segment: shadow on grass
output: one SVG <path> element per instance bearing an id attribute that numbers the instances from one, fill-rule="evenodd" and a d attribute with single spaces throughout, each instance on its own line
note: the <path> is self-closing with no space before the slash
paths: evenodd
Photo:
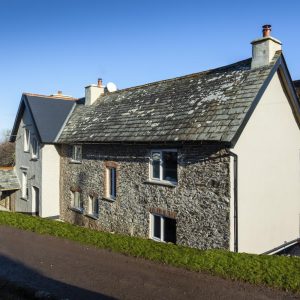
<path id="1" fill-rule="evenodd" d="M 5 256 L 1 255 L 0 258 L 0 299 L 3 299 L 1 292 L 5 290 L 5 296 L 7 292 L 22 299 L 34 299 L 37 292 L 42 291 L 46 293 L 40 293 L 40 299 L 62 299 L 91 300 L 95 299 L 102 300 L 111 300 L 115 298 L 96 292 L 91 291 L 75 286 L 49 278 L 37 271 L 28 267 L 21 263 Z M 84 271 L 82 275 L 84 278 Z"/>

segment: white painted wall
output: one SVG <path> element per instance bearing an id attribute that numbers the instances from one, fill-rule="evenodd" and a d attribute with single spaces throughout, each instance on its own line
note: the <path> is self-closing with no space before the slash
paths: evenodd
<path id="1" fill-rule="evenodd" d="M 60 166 L 60 157 L 54 145 L 44 145 L 42 151 L 43 152 L 42 157 L 43 157 L 42 164 L 43 165 L 42 172 L 42 196 L 43 202 L 42 200 L 41 207 L 40 216 L 45 218 L 48 217 L 58 217 L 60 213 L 59 196 L 59 188 Z"/>
<path id="2" fill-rule="evenodd" d="M 283 90 L 278 74 L 275 74 L 246 126 L 237 143 L 232 151 L 238 155 L 238 206 L 239 252 L 262 253 L 293 239 L 299 237 L 300 191 L 300 133 L 287 98 Z M 233 237 L 233 217 L 231 213 L 231 236 Z M 231 240 L 231 250 L 233 250 L 233 240 Z"/>

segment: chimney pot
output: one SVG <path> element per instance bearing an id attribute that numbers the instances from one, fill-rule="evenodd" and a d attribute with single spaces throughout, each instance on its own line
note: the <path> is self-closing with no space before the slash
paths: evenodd
<path id="1" fill-rule="evenodd" d="M 98 87 L 102 87 L 102 78 L 98 78 Z"/>
<path id="2" fill-rule="evenodd" d="M 262 26 L 263 37 L 269 37 L 270 35 L 271 29 L 272 31 L 272 26 L 267 24 Z"/>
<path id="3" fill-rule="evenodd" d="M 60 90 L 58 90 L 57 94 L 62 95 L 62 91 Z"/>

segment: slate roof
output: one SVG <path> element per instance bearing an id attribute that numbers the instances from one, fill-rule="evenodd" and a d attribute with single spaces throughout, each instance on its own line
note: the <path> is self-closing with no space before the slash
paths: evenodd
<path id="1" fill-rule="evenodd" d="M 203 72 L 126 89 L 101 96 L 92 106 L 77 105 L 57 142 L 63 143 L 108 142 L 163 142 L 186 141 L 216 141 L 230 142 L 236 134 L 260 89 L 270 73 L 271 69 L 282 53 L 278 52 L 269 66 L 251 70 L 251 59 L 244 60 L 231 65 Z"/>
<path id="2" fill-rule="evenodd" d="M 297 81 L 293 81 L 297 94 L 300 99 L 300 80 L 295 80 Z"/>
<path id="3" fill-rule="evenodd" d="M 40 138 L 41 143 L 54 143 L 56 138 L 63 126 L 68 116 L 72 110 L 75 104 L 76 99 L 72 98 L 63 98 L 47 96 L 31 94 L 23 94 L 19 110 L 12 133 L 11 141 L 14 141 L 23 112 L 26 106 L 28 107 L 34 122 Z"/>
<path id="4" fill-rule="evenodd" d="M 20 186 L 17 176 L 14 171 L 13 169 L 0 169 L 0 189 L 1 191 L 10 190 L 17 190 L 21 187 Z"/>

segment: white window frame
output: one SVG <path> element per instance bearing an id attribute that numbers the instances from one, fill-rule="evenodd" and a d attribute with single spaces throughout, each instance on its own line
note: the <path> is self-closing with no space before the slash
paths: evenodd
<path id="1" fill-rule="evenodd" d="M 93 196 L 89 196 L 89 197 L 88 214 L 94 217 L 98 218 L 99 214 L 99 201 L 98 197 Z M 98 209 L 96 213 L 94 210 L 94 202 L 97 201 L 97 205 Z"/>
<path id="2" fill-rule="evenodd" d="M 177 181 L 173 181 L 165 180 L 163 178 L 163 173 L 164 169 L 163 165 L 163 161 L 162 156 L 163 158 L 163 152 L 174 152 L 178 153 L 177 149 L 152 149 L 150 155 L 149 174 L 149 180 L 152 181 L 163 182 L 167 183 L 176 184 L 178 183 L 178 168 L 177 171 Z M 152 157 L 154 152 L 159 152 L 160 154 L 161 159 L 160 160 L 160 178 L 154 178 L 153 175 L 153 162 Z M 178 167 L 178 155 L 177 157 L 177 169 Z"/>
<path id="3" fill-rule="evenodd" d="M 24 152 L 29 152 L 30 138 L 30 130 L 28 128 L 24 127 Z"/>
<path id="4" fill-rule="evenodd" d="M 165 228 L 165 220 L 166 218 L 171 219 L 173 219 L 156 213 L 150 213 L 150 227 L 149 236 L 152 240 L 164 243 L 167 243 L 167 241 L 165 241 L 165 232 L 164 234 Z M 160 238 L 154 236 L 154 228 L 155 224 L 154 220 L 155 216 L 159 217 L 160 219 Z M 177 225 L 176 226 L 177 228 Z"/>
<path id="5" fill-rule="evenodd" d="M 36 137 L 33 137 L 32 140 L 32 159 L 38 159 L 39 155 L 39 145 L 38 141 Z M 35 148 L 36 146 L 36 150 Z"/>
<path id="6" fill-rule="evenodd" d="M 76 209 L 77 210 L 82 212 L 83 210 L 83 204 L 82 193 L 78 191 L 74 191 L 74 193 L 72 190 L 72 208 Z M 79 206 L 76 205 L 76 201 L 75 200 L 77 194 L 79 198 L 78 201 L 79 199 Z"/>
<path id="7" fill-rule="evenodd" d="M 111 167 L 107 166 L 106 169 L 106 197 L 112 200 L 115 200 L 117 196 L 117 168 L 115 167 Z M 115 172 L 115 176 L 111 176 L 111 171 Z M 114 181 L 113 182 L 111 181 L 112 177 Z M 112 186 L 112 191 L 111 189 Z"/>
<path id="8" fill-rule="evenodd" d="M 82 145 L 73 145 L 72 148 L 72 157 L 71 161 L 74 162 L 80 163 L 82 160 Z M 80 149 L 80 157 L 78 154 L 78 149 Z"/>
<path id="9" fill-rule="evenodd" d="M 28 200 L 29 195 L 28 182 L 28 175 L 26 171 L 22 171 L 22 183 L 21 198 L 27 200 Z"/>

